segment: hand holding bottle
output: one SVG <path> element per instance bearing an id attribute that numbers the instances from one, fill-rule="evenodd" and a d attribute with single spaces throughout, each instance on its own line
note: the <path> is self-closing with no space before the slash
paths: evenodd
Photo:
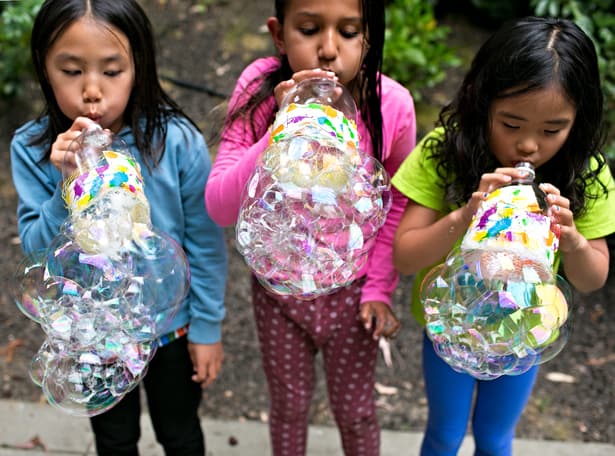
<path id="1" fill-rule="evenodd" d="M 94 121 L 86 117 L 77 117 L 69 129 L 65 132 L 59 134 L 55 141 L 52 145 L 50 157 L 51 163 L 61 172 L 64 170 L 74 171 L 76 168 L 74 153 L 69 149 L 74 140 L 78 138 L 84 131 L 97 125 Z"/>

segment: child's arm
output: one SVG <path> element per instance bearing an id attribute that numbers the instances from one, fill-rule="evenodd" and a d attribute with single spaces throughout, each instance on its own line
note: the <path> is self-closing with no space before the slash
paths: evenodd
<path id="1" fill-rule="evenodd" d="M 225 126 L 214 163 L 205 190 L 205 198 L 208 211 L 213 220 L 221 226 L 233 225 L 237 220 L 242 199 L 242 194 L 248 180 L 255 168 L 257 159 L 269 145 L 269 119 L 276 108 L 276 102 L 273 95 L 268 98 L 257 108 L 253 119 L 238 118 L 231 126 Z M 244 101 L 256 90 L 253 81 L 267 72 L 271 71 L 275 64 L 276 60 L 272 58 L 256 60 L 244 70 L 239 79 L 229 103 L 231 109 Z"/>
<path id="2" fill-rule="evenodd" d="M 260 138 L 253 141 L 247 137 L 247 130 L 244 139 L 240 139 L 241 134 L 237 134 L 235 138 L 222 140 L 219 146 L 218 152 L 205 189 L 206 207 L 213 220 L 221 226 L 233 225 L 237 220 L 241 204 L 243 191 L 249 178 L 256 167 L 256 161 L 266 148 L 269 143 L 269 136 L 268 132 Z M 239 128 L 237 125 L 232 128 Z"/>
<path id="3" fill-rule="evenodd" d="M 24 253 L 29 254 L 46 248 L 58 233 L 61 226 L 68 214 L 62 195 L 61 182 L 62 178 L 60 171 L 53 166 L 49 160 L 41 161 L 44 151 L 42 147 L 33 147 L 28 144 L 32 137 L 28 134 L 36 128 L 32 123 L 17 131 L 11 143 L 11 162 L 13 182 L 17 192 L 18 198 L 17 216 L 19 235 Z"/>
<path id="4" fill-rule="evenodd" d="M 195 131 L 190 131 L 185 134 L 189 144 L 182 142 L 175 145 L 177 151 L 175 155 L 180 161 L 180 185 L 184 230 L 182 246 L 186 254 L 190 267 L 191 279 L 190 292 L 187 298 L 190 312 L 190 326 L 188 338 L 195 371 L 195 380 L 206 386 L 214 380 L 220 369 L 223 357 L 221 342 L 221 326 L 225 313 L 224 298 L 227 270 L 227 259 L 226 246 L 223 231 L 209 216 L 205 208 L 203 189 L 211 168 L 211 164 L 207 147 L 202 136 Z M 193 345 L 207 345 L 197 347 Z"/>
<path id="5" fill-rule="evenodd" d="M 269 119 L 290 89 L 299 82 L 307 78 L 321 76 L 335 78 L 334 73 L 316 69 L 302 71 L 294 74 L 291 80 L 281 82 L 275 88 L 273 94 L 258 107 L 253 119 L 237 119 L 232 125 L 225 127 L 213 168 L 206 187 L 206 199 L 208 211 L 214 220 L 221 226 L 227 226 L 235 223 L 239 213 L 243 191 L 249 178 L 256 166 L 257 159 L 265 150 L 270 143 Z M 278 65 L 275 59 L 268 58 L 257 60 L 245 69 L 238 81 L 229 104 L 232 107 L 246 98 L 252 92 L 250 82 Z"/>
<path id="6" fill-rule="evenodd" d="M 573 248 L 565 251 L 560 249 L 562 253 L 562 262 L 566 277 L 574 287 L 583 292 L 590 292 L 601 288 L 605 283 L 607 279 L 609 270 L 609 250 L 605 238 L 588 240 L 576 231 L 579 237 Z"/>
<path id="7" fill-rule="evenodd" d="M 408 275 L 416 273 L 421 269 L 436 263 L 446 256 L 468 227 L 472 216 L 472 211 L 465 206 L 442 216 L 438 211 L 421 205 L 413 201 L 409 200 L 395 236 L 393 253 L 393 261 L 396 268 L 400 273 Z"/>
<path id="8" fill-rule="evenodd" d="M 395 235 L 393 260 L 396 268 L 403 274 L 414 274 L 423 268 L 434 264 L 442 260 L 450 251 L 469 226 L 473 215 L 489 192 L 510 182 L 513 177 L 522 177 L 521 172 L 513 168 L 499 168 L 490 173 L 483 174 L 478 188 L 467 203 L 461 207 L 444 214 L 435 209 L 429 208 L 410 199 Z M 430 185 L 437 186 L 437 182 L 433 181 Z"/>
<path id="9" fill-rule="evenodd" d="M 390 79 L 383 76 L 382 87 L 383 139 L 383 164 L 389 175 L 393 176 L 402 163 L 413 149 L 416 142 L 416 123 L 413 100 L 408 90 Z M 369 255 L 369 260 L 366 271 L 366 282 L 362 289 L 361 303 L 382 302 L 390 306 L 392 294 L 397 285 L 399 276 L 392 263 L 394 234 L 405 208 L 407 200 L 396 188 L 392 188 L 392 204 L 384 225 L 378 232 L 375 245 Z M 368 136 L 367 131 L 361 132 L 362 136 Z"/>

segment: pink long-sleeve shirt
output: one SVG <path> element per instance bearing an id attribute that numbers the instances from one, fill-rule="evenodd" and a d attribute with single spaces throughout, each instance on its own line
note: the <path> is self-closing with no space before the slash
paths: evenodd
<path id="1" fill-rule="evenodd" d="M 247 182 L 255 168 L 257 159 L 269 144 L 269 123 L 273 112 L 278 108 L 273 94 L 257 108 L 251 125 L 247 121 L 237 120 L 224 132 L 205 190 L 206 205 L 210 217 L 221 226 L 236 224 L 242 200 L 242 194 Z M 413 100 L 408 90 L 398 83 L 382 75 L 382 95 L 383 137 L 382 162 L 390 176 L 394 175 L 399 166 L 414 147 L 416 142 L 416 126 Z M 381 301 L 390 305 L 392 294 L 398 282 L 398 275 L 392 264 L 392 245 L 395 231 L 405 207 L 407 199 L 393 187 L 392 206 L 385 223 L 378 233 L 375 245 L 369 255 L 369 260 L 358 276 L 366 275 L 366 282 L 362 289 L 361 302 Z M 237 83 L 230 101 L 230 107 L 250 96 L 257 89 L 249 82 L 276 69 L 280 64 L 276 57 L 266 57 L 254 61 L 242 73 Z M 364 122 L 359 116 L 357 123 L 362 151 L 372 151 L 371 138 Z"/>

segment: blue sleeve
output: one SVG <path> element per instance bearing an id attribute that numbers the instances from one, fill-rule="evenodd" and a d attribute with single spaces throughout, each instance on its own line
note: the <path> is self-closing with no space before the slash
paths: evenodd
<path id="1" fill-rule="evenodd" d="M 204 199 L 204 189 L 211 167 L 209 152 L 202 135 L 195 132 L 189 138 L 190 145 L 177 153 L 181 161 L 179 169 L 180 173 L 180 187 L 184 216 L 185 229 L 183 246 L 190 265 L 191 275 L 191 289 L 188 297 L 190 320 L 189 341 L 197 343 L 215 343 L 221 340 L 221 324 L 225 315 L 224 298 L 227 270 L 227 254 L 223 230 L 210 218 L 206 210 Z"/>
<path id="2" fill-rule="evenodd" d="M 17 131 L 11 142 L 11 165 L 13 182 L 18 196 L 17 214 L 19 235 L 24 253 L 28 254 L 47 247 L 59 231 L 62 224 L 69 215 L 62 196 L 61 183 L 61 173 L 53 166 L 49 160 L 41 160 L 43 153 L 42 148 L 28 145 L 31 136 L 28 131 L 33 130 L 26 125 Z"/>

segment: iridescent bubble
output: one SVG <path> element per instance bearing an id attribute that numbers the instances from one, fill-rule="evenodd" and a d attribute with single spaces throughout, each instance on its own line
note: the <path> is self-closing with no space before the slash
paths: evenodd
<path id="1" fill-rule="evenodd" d="M 568 283 L 553 272 L 553 263 L 559 243 L 557 237 L 551 230 L 551 222 L 536 192 L 540 190 L 524 182 L 496 190 L 482 203 L 460 245 L 451 251 L 443 263 L 431 269 L 421 282 L 420 297 L 423 304 L 427 332 L 438 355 L 457 371 L 468 373 L 479 379 L 493 379 L 503 375 L 520 375 L 535 365 L 549 361 L 562 350 L 568 339 L 571 327 L 570 310 L 572 294 Z"/>
<path id="2" fill-rule="evenodd" d="M 139 167 L 121 140 L 109 132 L 98 128 L 84 133 L 69 148 L 76 156 L 77 170 L 65 169 L 64 197 L 69 209 L 69 216 L 46 250 L 25 258 L 18 267 L 13 293 L 18 306 L 27 316 L 40 324 L 46 335 L 45 341 L 31 362 L 30 375 L 33 382 L 41 387 L 49 402 L 67 413 L 78 416 L 94 416 L 111 408 L 142 379 L 156 350 L 158 337 L 164 334 L 188 293 L 190 280 L 190 272 L 186 257 L 180 245 L 168 235 L 153 227 L 149 219 L 149 204 L 145 198 Z"/>
<path id="3" fill-rule="evenodd" d="M 390 176 L 377 160 L 360 150 L 356 125 L 356 107 L 351 96 L 341 85 L 326 79 L 310 79 L 300 83 L 287 95 L 272 128 L 271 143 L 258 160 L 256 167 L 246 186 L 236 228 L 237 248 L 262 285 L 278 295 L 291 295 L 300 299 L 310 299 L 333 292 L 353 281 L 365 265 L 370 250 L 391 206 Z"/>
<path id="4" fill-rule="evenodd" d="M 127 336 L 115 333 L 97 347 L 87 350 L 70 351 L 64 346 L 45 341 L 33 359 L 30 374 L 33 381 L 41 386 L 45 395 L 51 404 L 63 411 L 76 416 L 91 417 L 104 412 L 116 404 L 122 397 L 136 386 L 146 373 L 148 363 L 155 352 L 155 344 L 148 343 L 140 344 L 131 342 Z"/>
<path id="5" fill-rule="evenodd" d="M 190 271 L 187 259 L 183 250 L 175 240 L 165 233 L 151 226 L 146 229 L 144 225 L 136 224 L 131 241 L 127 245 L 127 253 L 132 260 L 132 273 L 126 289 L 131 295 L 133 305 L 127 308 L 126 317 L 134 322 L 135 319 L 143 321 L 145 326 L 153 324 L 153 335 L 158 338 L 172 321 L 189 291 L 190 279 Z M 134 299 L 137 295 L 142 305 L 137 305 Z M 143 340 L 142 335 L 138 339 Z"/>
<path id="6" fill-rule="evenodd" d="M 17 266 L 14 278 L 9 284 L 11 294 L 17 306 L 22 313 L 35 322 L 40 323 L 40 316 L 39 309 L 42 303 L 46 298 L 41 286 L 44 279 L 45 269 L 44 263 L 45 259 L 45 251 L 41 250 L 25 257 L 21 260 Z"/>

